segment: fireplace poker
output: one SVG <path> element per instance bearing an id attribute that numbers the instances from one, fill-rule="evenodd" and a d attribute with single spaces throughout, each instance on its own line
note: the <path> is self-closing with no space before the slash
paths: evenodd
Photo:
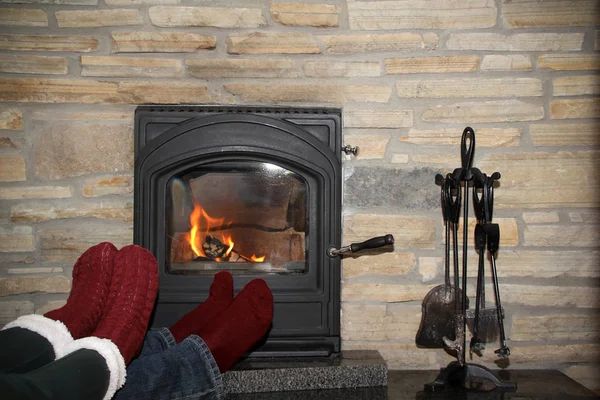
<path id="1" fill-rule="evenodd" d="M 395 240 L 392 234 L 388 234 L 386 235 L 372 238 L 363 242 L 356 243 L 337 249 L 334 247 L 330 247 L 327 251 L 327 255 L 332 258 L 348 253 L 353 253 L 368 249 L 372 249 L 394 244 Z"/>

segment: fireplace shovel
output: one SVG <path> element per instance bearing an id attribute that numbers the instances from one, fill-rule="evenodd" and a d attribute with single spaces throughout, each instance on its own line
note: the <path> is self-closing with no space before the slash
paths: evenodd
<path id="1" fill-rule="evenodd" d="M 460 211 L 460 186 L 450 173 L 446 178 L 438 174 L 436 178 L 436 183 L 441 184 L 441 203 L 443 219 L 445 226 L 445 283 L 432 288 L 422 301 L 422 319 L 415 340 L 417 346 L 428 348 L 442 348 L 446 347 L 443 339 L 455 340 L 457 323 L 456 316 L 461 307 L 462 292 L 458 287 L 458 273 L 457 228 Z M 453 234 L 454 286 L 450 282 L 450 227 L 451 223 Z"/>

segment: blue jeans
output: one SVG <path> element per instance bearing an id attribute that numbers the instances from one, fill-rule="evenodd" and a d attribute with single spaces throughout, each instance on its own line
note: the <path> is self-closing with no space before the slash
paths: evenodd
<path id="1" fill-rule="evenodd" d="M 181 342 L 176 343 L 170 331 L 166 327 L 156 331 L 149 331 L 145 338 L 141 352 L 138 357 L 133 360 L 127 368 L 127 376 L 125 385 L 117 391 L 113 399 L 118 400 L 177 400 L 181 399 L 190 400 L 194 399 L 215 400 L 224 398 L 225 392 L 222 377 L 216 362 L 204 341 L 198 335 L 191 335 Z"/>

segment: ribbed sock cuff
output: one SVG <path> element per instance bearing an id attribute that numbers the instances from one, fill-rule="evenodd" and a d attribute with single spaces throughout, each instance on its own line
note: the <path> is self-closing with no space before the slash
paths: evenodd
<path id="1" fill-rule="evenodd" d="M 2 330 L 11 328 L 18 327 L 32 331 L 42 336 L 48 340 L 53 347 L 56 359 L 60 358 L 65 355 L 65 347 L 73 342 L 73 337 L 65 325 L 60 321 L 54 320 L 41 315 L 32 314 L 22 316 L 6 325 Z"/>
<path id="2" fill-rule="evenodd" d="M 124 359 L 116 345 L 111 340 L 95 337 L 88 337 L 72 341 L 66 348 L 66 355 L 80 349 L 87 349 L 96 351 L 105 359 L 110 375 L 108 388 L 103 400 L 110 400 L 114 395 L 117 390 L 123 386 L 126 380 L 126 367 Z"/>

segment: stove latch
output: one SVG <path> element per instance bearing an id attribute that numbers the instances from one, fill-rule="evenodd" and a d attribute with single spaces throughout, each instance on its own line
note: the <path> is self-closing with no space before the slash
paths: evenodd
<path id="1" fill-rule="evenodd" d="M 338 256 L 340 256 L 346 253 L 353 253 L 361 251 L 367 249 L 372 249 L 394 244 L 394 238 L 392 234 L 388 234 L 386 235 L 372 238 L 363 242 L 358 243 L 354 243 L 348 246 L 343 247 L 338 249 L 331 247 L 327 250 L 327 255 L 332 258 Z"/>

